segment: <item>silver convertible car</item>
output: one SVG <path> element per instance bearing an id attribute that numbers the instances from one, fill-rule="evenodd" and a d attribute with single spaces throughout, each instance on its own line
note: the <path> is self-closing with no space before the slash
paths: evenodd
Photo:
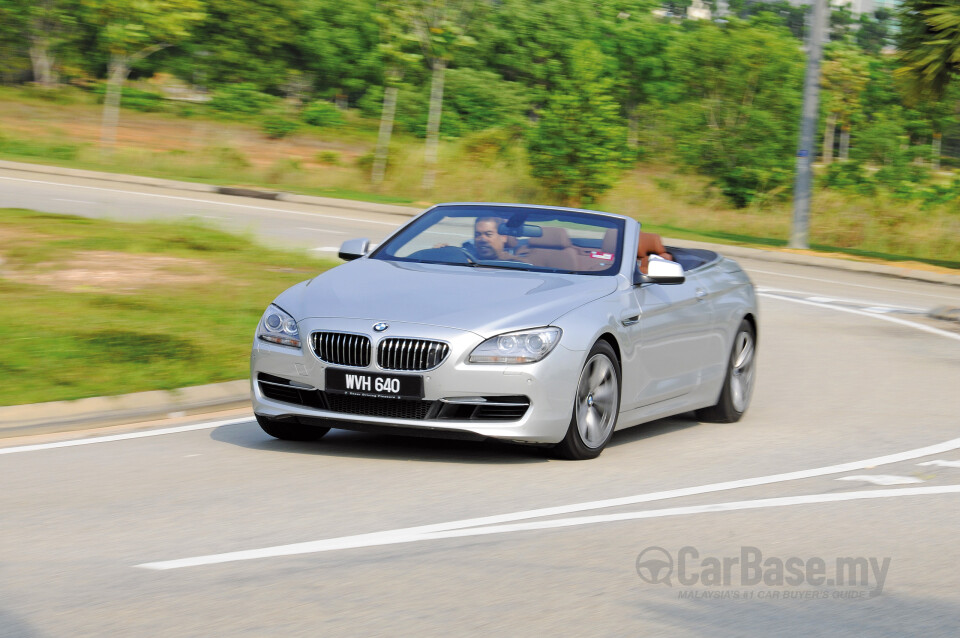
<path id="1" fill-rule="evenodd" d="M 548 446 L 561 458 L 584 459 L 599 456 L 615 430 L 693 410 L 701 420 L 731 422 L 741 418 L 751 398 L 757 337 L 757 307 L 753 284 L 736 262 L 707 250 L 664 247 L 657 235 L 642 233 L 638 221 L 620 215 L 557 207 L 480 203 L 435 205 L 395 231 L 372 252 L 364 239 L 345 241 L 339 256 L 349 262 L 284 291 L 267 309 L 258 325 L 251 355 L 252 400 L 256 418 L 265 432 L 280 439 L 313 441 L 333 428 L 471 439 L 492 438 Z"/>

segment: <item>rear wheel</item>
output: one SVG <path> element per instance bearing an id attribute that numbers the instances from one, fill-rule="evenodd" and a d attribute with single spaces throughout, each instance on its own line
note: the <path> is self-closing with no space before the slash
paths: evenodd
<path id="1" fill-rule="evenodd" d="M 606 341 L 598 341 L 590 352 L 581 373 L 576 393 L 571 421 L 564 439 L 553 448 L 558 457 L 573 460 L 595 459 L 600 454 L 611 438 L 617 422 L 620 399 L 620 370 L 613 348 Z"/>
<path id="2" fill-rule="evenodd" d="M 739 420 L 749 406 L 754 380 L 755 340 L 755 332 L 750 322 L 744 319 L 738 328 L 728 363 L 727 372 L 718 403 L 712 406 L 698 410 L 696 414 L 699 420 L 708 422 L 731 423 Z"/>
<path id="3" fill-rule="evenodd" d="M 255 415 L 256 419 L 258 423 L 265 433 L 277 439 L 295 441 L 311 441 L 320 439 L 328 432 L 330 428 L 307 426 L 291 421 L 280 420 L 260 415 Z"/>

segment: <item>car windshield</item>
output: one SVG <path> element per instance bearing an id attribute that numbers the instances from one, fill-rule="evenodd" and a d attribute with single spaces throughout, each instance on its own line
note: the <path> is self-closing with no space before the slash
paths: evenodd
<path id="1" fill-rule="evenodd" d="M 601 214 L 547 208 L 478 205 L 437 206 L 412 222 L 370 254 L 373 259 L 545 272 L 557 272 L 596 275 L 609 275 L 619 271 L 624 223 L 622 219 Z"/>

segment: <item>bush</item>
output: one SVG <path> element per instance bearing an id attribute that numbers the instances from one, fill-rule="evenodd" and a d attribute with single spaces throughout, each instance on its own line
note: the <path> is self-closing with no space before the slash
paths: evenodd
<path id="1" fill-rule="evenodd" d="M 355 162 L 356 166 L 360 169 L 364 171 L 370 171 L 374 163 L 375 155 L 373 152 L 370 152 L 365 154 L 358 156 Z"/>
<path id="2" fill-rule="evenodd" d="M 238 169 L 249 168 L 252 164 L 247 157 L 240 151 L 231 147 L 210 147 L 205 149 L 205 153 L 214 159 L 215 163 L 219 166 Z"/>
<path id="3" fill-rule="evenodd" d="M 280 139 L 286 137 L 294 132 L 299 128 L 299 123 L 282 114 L 269 114 L 262 122 L 261 127 L 270 139 Z"/>
<path id="4" fill-rule="evenodd" d="M 144 112 L 160 112 L 166 110 L 163 96 L 160 94 L 129 87 L 123 87 L 121 94 L 121 107 Z M 101 83 L 96 86 L 94 92 L 97 96 L 98 103 L 102 103 L 105 97 L 107 85 Z"/>
<path id="5" fill-rule="evenodd" d="M 463 140 L 463 149 L 465 154 L 472 159 L 486 164 L 490 164 L 497 159 L 507 157 L 513 147 L 523 144 L 523 137 L 519 128 L 501 128 L 497 127 L 484 130 L 467 135 Z"/>
<path id="6" fill-rule="evenodd" d="M 329 127 L 342 125 L 345 121 L 339 109 L 334 105 L 329 102 L 318 100 L 307 105 L 303 110 L 301 114 L 301 119 L 309 125 L 319 127 Z"/>
<path id="7" fill-rule="evenodd" d="M 340 154 L 333 151 L 322 151 L 317 154 L 316 159 L 317 162 L 324 165 L 341 166 L 341 161 Z"/>
<path id="8" fill-rule="evenodd" d="M 259 114 L 275 101 L 274 97 L 260 92 L 257 86 L 251 83 L 238 83 L 224 86 L 214 91 L 209 106 L 214 110 L 224 113 L 244 115 L 252 115 Z"/>
<path id="9" fill-rule="evenodd" d="M 876 186 L 873 180 L 867 175 L 862 162 L 851 160 L 834 162 L 827 166 L 826 170 L 820 178 L 821 185 L 832 188 L 852 191 L 870 196 L 876 193 Z"/>

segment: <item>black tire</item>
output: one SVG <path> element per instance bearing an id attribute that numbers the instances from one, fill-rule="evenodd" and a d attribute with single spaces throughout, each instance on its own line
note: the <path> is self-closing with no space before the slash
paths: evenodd
<path id="1" fill-rule="evenodd" d="M 748 407 L 752 392 L 755 373 L 756 338 L 755 331 L 751 323 L 744 318 L 738 327 L 728 361 L 726 374 L 717 405 L 696 410 L 696 417 L 701 421 L 719 423 L 732 423 L 740 420 Z"/>
<path id="2" fill-rule="evenodd" d="M 595 344 L 588 355 L 580 375 L 570 424 L 564 439 L 552 448 L 556 457 L 571 460 L 584 460 L 598 457 L 611 438 L 616 426 L 620 403 L 621 372 L 614 349 L 605 341 L 600 340 Z M 597 398 L 601 395 L 597 390 L 603 390 L 603 399 Z"/>
<path id="3" fill-rule="evenodd" d="M 255 415 L 256 419 L 258 423 L 265 433 L 277 439 L 293 441 L 312 441 L 320 439 L 329 432 L 330 428 L 309 426 L 302 425 L 296 422 L 292 421 L 279 420 L 260 415 Z"/>

